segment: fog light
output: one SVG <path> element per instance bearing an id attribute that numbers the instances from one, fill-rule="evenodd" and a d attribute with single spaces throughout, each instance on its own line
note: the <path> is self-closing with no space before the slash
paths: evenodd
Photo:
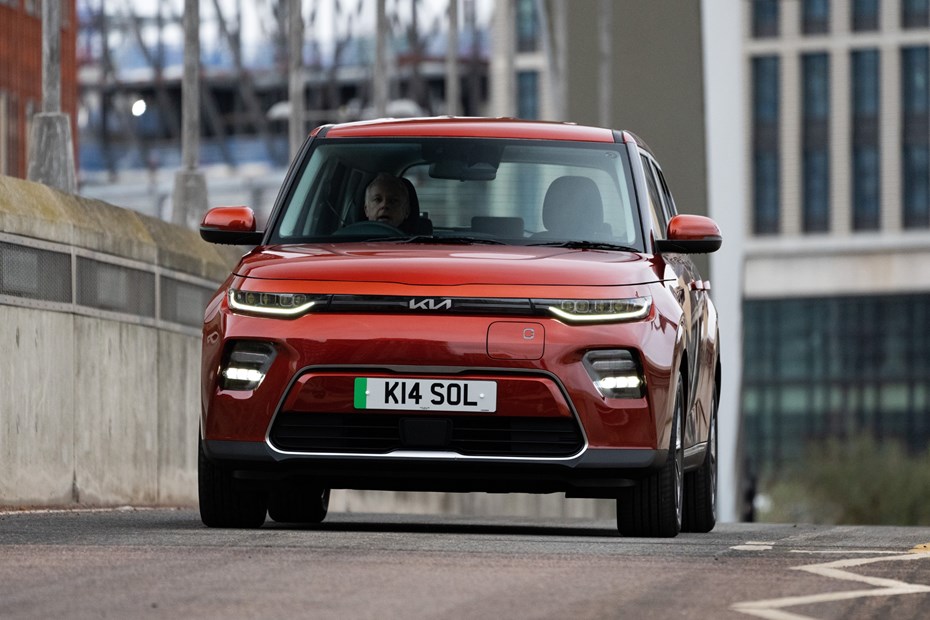
<path id="1" fill-rule="evenodd" d="M 275 356 L 275 349 L 270 343 L 254 341 L 237 341 L 228 345 L 227 352 L 220 373 L 220 388 L 231 390 L 253 390 L 257 388 L 264 378 Z"/>
<path id="2" fill-rule="evenodd" d="M 595 386 L 600 394 L 609 398 L 641 398 L 644 394 L 644 380 L 637 361 L 632 352 L 627 350 L 601 350 L 588 352 L 583 359 L 584 365 Z"/>
<path id="3" fill-rule="evenodd" d="M 257 384 L 264 378 L 264 374 L 259 370 L 252 368 L 241 368 L 232 367 L 224 369 L 223 376 L 229 381 L 238 381 Z"/>
<path id="4" fill-rule="evenodd" d="M 603 378 L 598 382 L 598 386 L 606 390 L 631 390 L 638 389 L 641 382 L 640 378 L 636 376 L 609 376 Z"/>

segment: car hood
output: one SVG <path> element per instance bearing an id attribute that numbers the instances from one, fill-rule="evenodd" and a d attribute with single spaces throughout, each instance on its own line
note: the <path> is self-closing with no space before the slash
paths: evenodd
<path id="1" fill-rule="evenodd" d="M 345 243 L 341 244 L 269 246 L 257 249 L 243 258 L 235 272 L 241 277 L 281 280 L 352 282 L 378 282 L 414 285 L 450 285 L 486 284 L 493 285 L 617 286 L 652 283 L 659 280 L 652 257 L 634 252 L 571 249 L 539 246 L 490 246 L 410 245 L 379 243 Z"/>

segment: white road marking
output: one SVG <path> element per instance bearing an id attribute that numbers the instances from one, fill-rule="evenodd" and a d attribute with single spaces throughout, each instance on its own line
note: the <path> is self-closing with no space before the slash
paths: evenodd
<path id="1" fill-rule="evenodd" d="M 731 546 L 730 549 L 741 551 L 764 551 L 773 549 L 774 542 L 766 541 L 747 541 L 741 545 Z"/>
<path id="2" fill-rule="evenodd" d="M 786 611 L 784 608 L 860 598 L 922 593 L 930 593 L 930 586 L 921 584 L 911 584 L 897 580 L 859 575 L 844 569 L 852 568 L 880 562 L 907 561 L 930 559 L 930 548 L 926 545 L 918 545 L 906 554 L 886 555 L 879 557 L 845 559 L 825 563 L 792 567 L 792 570 L 799 570 L 829 578 L 868 584 L 875 587 L 871 589 L 855 590 L 741 602 L 731 605 L 731 609 L 745 614 L 772 620 L 817 620 L 811 617 Z"/>
<path id="3" fill-rule="evenodd" d="M 891 551 L 881 550 L 829 550 L 799 550 L 793 549 L 788 552 L 796 554 L 823 555 L 900 555 L 902 551 L 898 550 Z"/>

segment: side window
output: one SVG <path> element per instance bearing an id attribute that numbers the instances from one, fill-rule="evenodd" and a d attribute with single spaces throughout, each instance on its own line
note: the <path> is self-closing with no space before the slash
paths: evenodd
<path id="1" fill-rule="evenodd" d="M 641 156 L 649 194 L 649 206 L 652 218 L 655 237 L 658 239 L 664 239 L 666 233 L 668 220 L 665 213 L 659 188 L 653 167 L 651 163 L 647 157 Z"/>
<path id="2" fill-rule="evenodd" d="M 351 181 L 350 177 L 358 183 L 358 172 L 350 169 L 333 157 L 327 147 L 320 147 L 315 152 L 305 169 L 289 201 L 287 209 L 279 226 L 278 233 L 281 239 L 290 240 L 321 235 L 328 235 L 337 229 L 355 220 L 351 219 L 353 203 L 348 199 L 347 188 Z"/>
<path id="3" fill-rule="evenodd" d="M 278 234 L 283 238 L 299 237 L 307 234 L 309 227 L 308 216 L 313 194 L 319 191 L 320 184 L 319 180 L 320 172 L 325 162 L 325 158 L 316 152 L 302 173 L 299 181 L 289 201 L 287 209 L 279 225 Z"/>
<path id="4" fill-rule="evenodd" d="M 662 171 L 656 166 L 656 173 L 659 181 L 660 189 L 664 199 L 666 216 L 669 220 L 677 214 L 677 209 L 670 191 L 665 181 Z"/>

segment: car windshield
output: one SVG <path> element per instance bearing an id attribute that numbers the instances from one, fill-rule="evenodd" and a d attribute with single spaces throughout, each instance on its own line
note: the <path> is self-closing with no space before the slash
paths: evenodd
<path id="1" fill-rule="evenodd" d="M 270 243 L 337 243 L 363 241 L 394 243 L 549 245 L 598 250 L 643 249 L 642 230 L 628 159 L 624 145 L 552 141 L 461 138 L 318 139 L 272 220 Z M 380 172 L 405 180 L 410 208 L 406 220 L 396 225 L 366 218 L 366 189 Z"/>

